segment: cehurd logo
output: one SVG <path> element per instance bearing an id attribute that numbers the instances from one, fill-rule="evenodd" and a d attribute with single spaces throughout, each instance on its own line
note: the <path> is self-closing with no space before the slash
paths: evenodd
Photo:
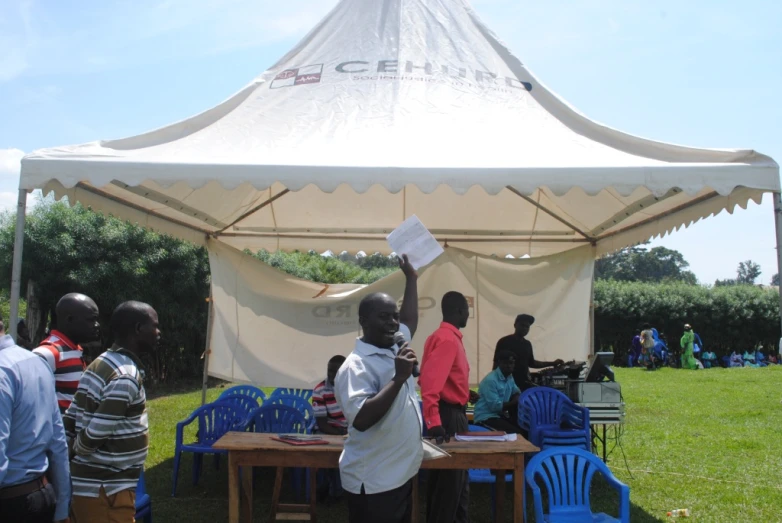
<path id="1" fill-rule="evenodd" d="M 294 86 L 308 84 L 320 83 L 323 70 L 323 64 L 317 64 L 286 70 L 279 73 L 272 81 L 270 85 L 270 89 L 274 89 Z"/>

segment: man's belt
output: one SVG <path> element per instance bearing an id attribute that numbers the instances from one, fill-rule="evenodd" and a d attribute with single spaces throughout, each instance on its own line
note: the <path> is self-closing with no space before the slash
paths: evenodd
<path id="1" fill-rule="evenodd" d="M 38 491 L 44 488 L 49 482 L 44 475 L 36 479 L 26 483 L 0 488 L 0 499 L 11 499 L 27 495 Z"/>

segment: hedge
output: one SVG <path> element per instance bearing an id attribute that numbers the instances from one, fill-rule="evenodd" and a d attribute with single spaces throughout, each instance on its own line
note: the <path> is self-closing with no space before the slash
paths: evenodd
<path id="1" fill-rule="evenodd" d="M 678 283 L 666 284 L 607 281 L 596 281 L 595 288 L 595 346 L 601 350 L 608 350 L 616 353 L 620 364 L 625 362 L 636 329 L 646 322 L 654 326 L 667 338 L 670 347 L 678 347 L 684 324 L 688 322 L 701 337 L 706 349 L 712 350 L 719 356 L 730 354 L 734 349 L 743 351 L 753 348 L 759 341 L 764 347 L 776 350 L 780 338 L 779 295 L 777 291 L 749 285 L 742 285 L 712 288 Z"/>

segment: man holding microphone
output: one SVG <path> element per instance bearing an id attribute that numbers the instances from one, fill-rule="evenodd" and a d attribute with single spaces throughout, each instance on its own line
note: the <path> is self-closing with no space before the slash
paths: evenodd
<path id="1" fill-rule="evenodd" d="M 404 254 L 399 262 L 406 281 L 402 307 L 398 309 L 395 300 L 386 294 L 377 293 L 366 296 L 359 305 L 359 321 L 364 335 L 356 340 L 355 348 L 340 368 L 334 381 L 334 393 L 348 423 L 348 435 L 340 461 L 340 475 L 343 489 L 347 492 L 350 523 L 410 523 L 412 515 L 412 485 L 423 458 L 423 446 L 421 441 L 422 421 L 412 373 L 418 362 L 413 351 L 404 342 L 400 348 L 394 340 L 399 331 L 408 343 L 416 331 L 418 319 L 417 273 Z"/>

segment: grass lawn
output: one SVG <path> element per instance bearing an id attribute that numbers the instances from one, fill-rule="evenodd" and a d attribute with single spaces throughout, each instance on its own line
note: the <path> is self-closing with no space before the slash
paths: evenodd
<path id="1" fill-rule="evenodd" d="M 651 373 L 640 369 L 615 369 L 627 406 L 627 421 L 621 441 L 627 460 L 626 465 L 618 446 L 609 457 L 609 465 L 616 476 L 631 487 L 632 521 L 638 523 L 666 520 L 666 511 L 676 508 L 690 508 L 693 521 L 782 523 L 782 366 L 762 369 L 716 369 L 697 371 L 665 369 Z M 153 500 L 153 513 L 156 521 L 194 523 L 227 521 L 227 460 L 223 460 L 217 472 L 207 457 L 199 485 L 194 487 L 191 478 L 192 457 L 185 455 L 180 472 L 177 498 L 171 498 L 171 482 L 176 422 L 185 418 L 200 402 L 200 391 L 190 390 L 155 397 L 148 402 L 151 444 L 147 465 L 147 486 Z M 471 521 L 478 523 L 491 521 L 488 486 L 472 485 Z M 255 489 L 255 520 L 267 514 L 273 471 L 262 468 Z M 593 496 L 593 508 L 616 514 L 616 497 L 599 486 Z M 347 520 L 345 507 L 338 506 L 319 509 L 319 522 L 341 523 Z M 208 400 L 216 399 L 222 388 L 209 389 Z"/>

